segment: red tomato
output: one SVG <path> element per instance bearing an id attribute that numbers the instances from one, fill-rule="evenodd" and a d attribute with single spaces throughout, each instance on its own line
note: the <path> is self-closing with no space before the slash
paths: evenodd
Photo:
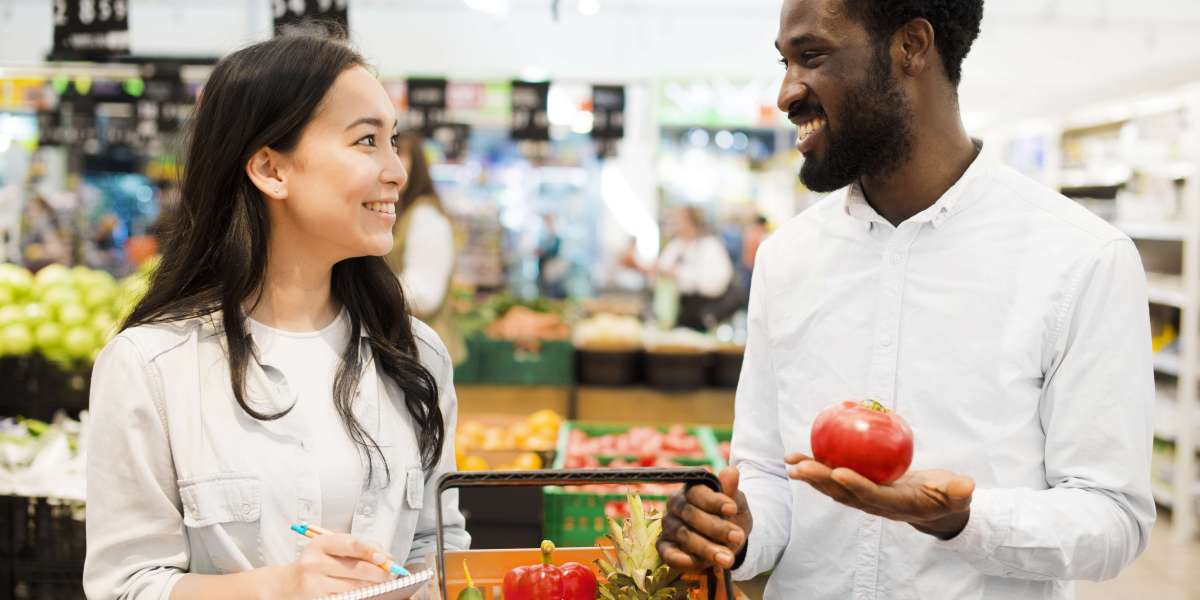
<path id="1" fill-rule="evenodd" d="M 848 467 L 879 485 L 891 483 L 903 475 L 911 464 L 913 452 L 913 434 L 905 420 L 874 401 L 860 402 L 845 401 L 828 407 L 819 413 L 812 427 L 811 444 L 814 459 L 831 468 Z"/>

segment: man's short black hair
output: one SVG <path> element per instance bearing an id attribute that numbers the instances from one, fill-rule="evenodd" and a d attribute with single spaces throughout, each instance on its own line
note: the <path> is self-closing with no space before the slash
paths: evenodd
<path id="1" fill-rule="evenodd" d="M 963 62 L 980 31 L 984 0 L 843 0 L 850 15 L 863 23 L 868 31 L 877 42 L 884 43 L 903 25 L 914 19 L 923 18 L 929 21 L 934 29 L 936 46 L 942 58 L 950 82 L 957 88 L 961 80 Z"/>

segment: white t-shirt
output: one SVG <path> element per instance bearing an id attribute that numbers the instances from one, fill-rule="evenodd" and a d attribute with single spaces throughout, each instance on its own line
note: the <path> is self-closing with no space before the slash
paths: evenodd
<path id="1" fill-rule="evenodd" d="M 355 509 L 365 480 L 364 454 L 351 438 L 333 402 L 333 385 L 350 332 L 348 313 L 344 309 L 333 322 L 319 331 L 293 332 L 275 329 L 248 318 L 250 332 L 258 348 L 260 362 L 280 370 L 297 399 L 293 412 L 306 422 L 311 433 L 321 491 L 320 526 L 338 533 L 350 533 Z"/>
<path id="2" fill-rule="evenodd" d="M 408 303 L 414 315 L 427 320 L 444 303 L 455 260 L 453 228 L 448 218 L 435 208 L 426 204 L 419 204 L 414 207 L 409 228 L 406 234 L 406 244 L 404 254 L 404 271 L 399 275 Z"/>
<path id="3" fill-rule="evenodd" d="M 719 297 L 726 291 L 734 275 L 732 263 L 728 252 L 723 244 L 714 236 L 709 235 L 693 240 L 678 238 L 668 243 L 660 256 L 659 269 L 672 272 L 680 294 L 693 294 L 713 298 Z"/>

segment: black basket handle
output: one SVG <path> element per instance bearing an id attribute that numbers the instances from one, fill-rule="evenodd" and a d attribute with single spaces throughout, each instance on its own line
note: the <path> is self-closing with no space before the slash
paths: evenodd
<path id="1" fill-rule="evenodd" d="M 437 562 L 440 591 L 444 600 L 448 594 L 445 571 L 445 543 L 443 529 L 442 493 L 450 489 L 473 487 L 522 487 L 556 485 L 561 486 L 573 486 L 594 484 L 679 483 L 687 485 L 704 485 L 716 491 L 721 489 L 720 481 L 714 474 L 703 468 L 642 468 L 638 469 L 585 469 L 485 472 L 453 472 L 445 474 L 439 479 L 437 489 Z M 724 582 L 727 600 L 735 600 L 731 571 L 722 568 L 721 576 Z M 708 573 L 710 583 L 710 599 L 715 593 L 715 569 Z"/>

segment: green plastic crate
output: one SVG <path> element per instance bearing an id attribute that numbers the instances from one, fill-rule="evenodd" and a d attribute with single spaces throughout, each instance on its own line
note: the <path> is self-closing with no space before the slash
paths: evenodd
<path id="1" fill-rule="evenodd" d="M 454 368 L 454 384 L 476 384 L 481 382 L 483 370 L 483 349 L 480 343 L 483 336 L 479 334 L 473 334 L 464 338 L 467 350 L 467 357 L 465 361 Z"/>
<path id="2" fill-rule="evenodd" d="M 517 347 L 512 341 L 496 340 L 484 337 L 478 341 L 482 361 L 480 377 L 480 383 L 500 385 L 541 385 L 570 386 L 574 380 L 574 347 L 569 341 L 542 341 L 537 351 L 532 352 Z"/>
<path id="3" fill-rule="evenodd" d="M 719 444 L 723 442 L 730 442 L 732 439 L 732 429 L 726 428 L 710 428 L 707 432 L 706 436 L 701 438 L 701 443 L 704 448 L 706 453 L 711 459 L 714 466 L 718 471 L 729 465 L 719 451 Z"/>
<path id="4" fill-rule="evenodd" d="M 596 541 L 610 533 L 605 511 L 608 502 L 624 502 L 628 499 L 624 493 L 601 494 L 573 491 L 569 488 L 557 486 L 543 487 L 543 537 L 562 547 L 583 547 L 596 545 Z M 571 430 L 582 430 L 590 436 L 627 432 L 634 425 L 581 423 L 567 421 L 561 426 L 554 468 L 561 469 L 565 465 L 567 444 Z M 711 442 L 711 431 L 706 427 L 687 427 L 688 433 L 699 438 L 701 447 L 707 453 L 705 458 L 678 458 L 677 463 L 688 466 L 715 466 L 708 451 L 708 447 L 716 447 Z M 642 494 L 641 498 L 645 503 L 661 512 L 665 507 L 666 495 Z M 606 466 L 617 457 L 611 456 L 596 456 L 599 462 Z M 664 432 L 669 428 L 663 425 L 659 430 Z M 625 456 L 625 460 L 633 460 L 637 457 Z"/>

